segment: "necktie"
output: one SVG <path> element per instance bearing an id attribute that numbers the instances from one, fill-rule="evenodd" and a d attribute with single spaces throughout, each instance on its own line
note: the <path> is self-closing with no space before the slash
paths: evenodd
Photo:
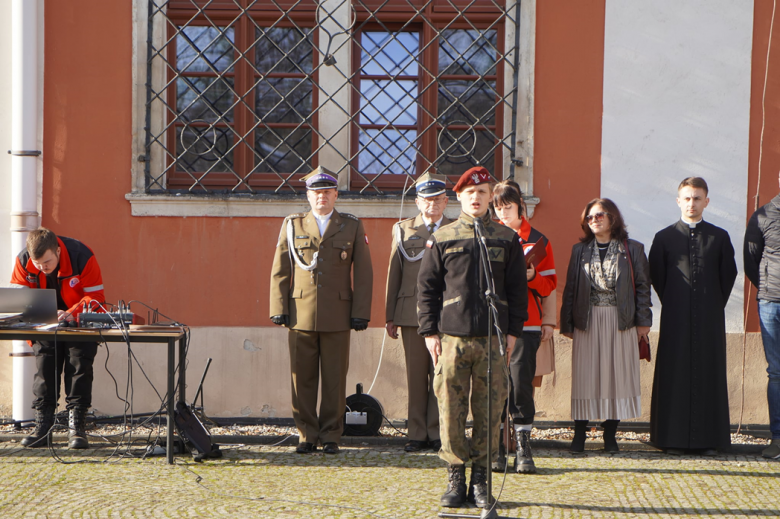
<path id="1" fill-rule="evenodd" d="M 435 223 L 431 223 L 428 225 L 428 229 L 431 234 L 433 234 L 435 227 Z"/>

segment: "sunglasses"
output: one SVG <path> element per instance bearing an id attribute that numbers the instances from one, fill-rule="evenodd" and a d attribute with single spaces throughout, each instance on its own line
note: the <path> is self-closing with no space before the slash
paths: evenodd
<path id="1" fill-rule="evenodd" d="M 611 215 L 610 214 L 606 212 L 598 212 L 596 213 L 587 215 L 585 220 L 589 223 L 593 221 L 597 221 L 597 222 L 602 220 L 606 217 Z"/>

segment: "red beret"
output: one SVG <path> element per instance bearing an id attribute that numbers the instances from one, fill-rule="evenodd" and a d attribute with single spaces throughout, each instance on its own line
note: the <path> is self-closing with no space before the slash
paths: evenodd
<path id="1" fill-rule="evenodd" d="M 471 185 L 476 185 L 488 183 L 492 180 L 487 169 L 478 165 L 477 167 L 473 167 L 466 171 L 460 178 L 453 189 L 457 193 L 459 192 L 464 188 Z"/>

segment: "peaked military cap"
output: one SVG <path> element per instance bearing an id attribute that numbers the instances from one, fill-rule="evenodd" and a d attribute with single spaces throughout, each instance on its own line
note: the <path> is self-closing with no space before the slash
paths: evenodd
<path id="1" fill-rule="evenodd" d="M 415 183 L 416 193 L 418 197 L 425 198 L 430 198 L 442 194 L 446 192 L 444 177 L 440 175 L 435 175 L 430 173 L 426 173 L 417 178 Z"/>
<path id="2" fill-rule="evenodd" d="M 307 190 L 319 190 L 337 188 L 338 183 L 337 181 L 336 174 L 319 165 L 317 168 L 307 175 L 302 178 L 306 185 Z"/>

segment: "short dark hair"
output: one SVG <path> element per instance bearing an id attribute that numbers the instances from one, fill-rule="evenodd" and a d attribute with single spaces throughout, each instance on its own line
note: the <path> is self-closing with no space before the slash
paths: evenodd
<path id="1" fill-rule="evenodd" d="M 26 242 L 27 250 L 31 257 L 31 258 L 36 260 L 44 256 L 48 250 L 55 252 L 59 246 L 56 234 L 46 228 L 41 227 L 29 233 Z"/>
<path id="2" fill-rule="evenodd" d="M 678 192 L 684 187 L 700 188 L 704 190 L 706 195 L 708 195 L 708 186 L 706 181 L 700 177 L 693 176 L 685 178 L 679 185 L 678 188 Z"/>
<path id="3" fill-rule="evenodd" d="M 493 188 L 493 194 L 491 202 L 493 206 L 498 205 L 502 206 L 514 203 L 518 205 L 518 215 L 522 215 L 523 211 L 522 194 L 521 188 L 515 181 L 509 180 L 505 180 L 495 184 Z"/>
<path id="4" fill-rule="evenodd" d="M 581 219 L 581 226 L 585 236 L 580 238 L 580 242 L 588 242 L 594 239 L 595 237 L 588 224 L 587 217 L 591 209 L 595 205 L 600 205 L 607 214 L 608 212 L 611 223 L 610 232 L 611 230 L 611 238 L 620 241 L 628 240 L 628 233 L 622 216 L 617 206 L 612 200 L 605 198 L 597 198 L 590 201 L 582 212 Z"/>

